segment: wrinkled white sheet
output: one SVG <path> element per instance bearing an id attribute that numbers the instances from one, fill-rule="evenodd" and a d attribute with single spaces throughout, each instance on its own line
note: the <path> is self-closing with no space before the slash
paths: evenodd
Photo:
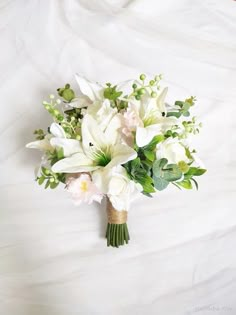
<path id="1" fill-rule="evenodd" d="M 145 314 L 178 315 L 221 315 L 236 314 L 236 256 L 235 252 L 236 230 L 236 160 L 235 126 L 236 103 L 236 2 L 232 0 L 177 1 L 173 0 L 76 0 L 40 0 L 0 0 L 0 81 L 1 109 L 0 137 L 1 141 L 0 163 L 0 314 L 9 315 L 121 315 Z M 32 131 L 37 128 L 46 127 L 50 120 L 40 103 L 50 93 L 67 82 L 75 83 L 73 76 L 76 71 L 93 80 L 115 82 L 135 77 L 142 72 L 149 74 L 163 73 L 169 88 L 168 102 L 193 95 L 197 95 L 198 105 L 194 110 L 204 124 L 203 132 L 195 139 L 194 143 L 209 172 L 199 180 L 200 191 L 180 191 L 173 187 L 157 195 L 152 200 L 142 197 L 134 203 L 129 214 L 129 227 L 132 239 L 129 245 L 119 249 L 107 248 L 104 237 L 106 221 L 104 206 L 75 207 L 62 188 L 55 191 L 44 190 L 33 181 L 33 168 L 40 160 L 40 153 L 24 149 L 24 144 L 32 140 Z"/>

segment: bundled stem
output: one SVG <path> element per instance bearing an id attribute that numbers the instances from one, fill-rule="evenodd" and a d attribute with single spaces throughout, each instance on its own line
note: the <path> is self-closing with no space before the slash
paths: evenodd
<path id="1" fill-rule="evenodd" d="M 108 223 L 106 233 L 107 242 L 107 246 L 118 247 L 122 245 L 127 244 L 130 238 L 127 225 L 127 211 L 124 210 L 120 211 L 115 210 L 110 201 L 108 197 L 107 200 L 107 209 Z"/>

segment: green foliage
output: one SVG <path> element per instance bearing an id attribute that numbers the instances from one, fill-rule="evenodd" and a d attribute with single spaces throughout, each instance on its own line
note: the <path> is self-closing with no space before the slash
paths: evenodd
<path id="1" fill-rule="evenodd" d="M 55 173 L 50 169 L 45 167 L 41 167 L 41 175 L 36 178 L 37 181 L 39 185 L 42 185 L 45 181 L 45 189 L 49 188 L 54 189 L 58 186 L 60 182 L 65 183 L 65 174 L 63 173 Z"/>
<path id="2" fill-rule="evenodd" d="M 45 138 L 45 134 L 43 130 L 41 129 L 36 130 L 34 131 L 34 135 L 36 135 L 36 140 L 43 140 Z"/>
<path id="3" fill-rule="evenodd" d="M 178 166 L 179 165 L 173 164 L 168 164 L 163 170 L 163 177 L 166 181 L 170 182 L 179 180 L 182 176 L 182 173 Z"/>
<path id="4" fill-rule="evenodd" d="M 152 177 L 148 174 L 146 166 L 141 160 L 138 156 L 137 158 L 131 161 L 130 161 L 123 165 L 125 168 L 130 178 L 131 179 L 138 183 L 142 185 L 143 189 L 143 193 L 148 194 L 155 192 L 153 181 Z"/>
<path id="5" fill-rule="evenodd" d="M 179 169 L 183 172 L 181 173 L 187 173 L 189 170 L 189 166 L 186 162 L 182 161 L 181 160 L 178 164 Z"/>
<path id="6" fill-rule="evenodd" d="M 70 84 L 66 84 L 65 87 L 61 88 L 59 88 L 57 89 L 58 93 L 58 95 L 64 99 L 65 101 L 70 102 L 75 98 L 75 94 L 73 90 L 70 88 Z"/>
<path id="7" fill-rule="evenodd" d="M 156 135 L 158 136 L 154 136 L 153 138 L 150 142 L 150 143 L 145 146 L 141 148 L 141 150 L 146 151 L 151 151 L 155 149 L 157 144 L 163 141 L 164 140 L 164 136 L 162 135 Z"/>
<path id="8" fill-rule="evenodd" d="M 178 165 L 174 164 L 167 164 L 168 160 L 164 158 L 163 159 L 157 160 L 153 163 L 153 165 L 152 169 L 153 175 L 154 185 L 157 190 L 162 190 L 166 188 L 170 182 L 174 182 L 182 178 L 182 173 Z"/>
<path id="9" fill-rule="evenodd" d="M 57 148 L 59 149 L 56 149 L 52 152 L 48 152 L 48 159 L 50 162 L 51 166 L 53 165 L 60 160 L 64 158 L 64 153 L 62 148 Z"/>
<path id="10" fill-rule="evenodd" d="M 157 177 L 154 175 L 153 174 L 153 179 L 155 188 L 159 191 L 161 191 L 165 189 L 169 184 L 169 182 L 161 177 Z"/>
<path id="11" fill-rule="evenodd" d="M 199 176 L 203 175 L 206 171 L 206 169 L 204 169 L 197 167 L 190 167 L 188 171 L 184 176 L 185 179 L 190 179 L 194 176 Z"/>
<path id="12" fill-rule="evenodd" d="M 203 175 L 206 171 L 206 169 L 204 169 L 197 167 L 189 167 L 188 171 L 186 172 L 185 172 L 183 181 L 179 182 L 176 183 L 177 186 L 187 189 L 192 189 L 193 187 L 192 185 L 193 183 L 198 191 L 198 184 L 196 180 L 195 178 L 194 180 L 194 176 L 199 176 Z"/>
<path id="13" fill-rule="evenodd" d="M 169 117 L 173 116 L 177 118 L 179 118 L 183 115 L 185 117 L 191 116 L 190 115 L 189 108 L 195 104 L 195 99 L 192 95 L 191 97 L 187 99 L 184 101 L 177 101 L 176 100 L 175 105 L 177 108 L 175 111 L 170 111 L 167 113 L 167 117 Z"/>
<path id="14" fill-rule="evenodd" d="M 113 88 L 110 83 L 107 83 L 107 88 L 104 89 L 104 97 L 107 99 L 114 101 L 116 101 L 123 93 L 122 91 L 118 91 L 116 90 L 117 86 L 113 86 Z"/>
<path id="15" fill-rule="evenodd" d="M 190 180 L 184 180 L 182 181 L 177 183 L 177 185 L 186 189 L 192 189 L 192 184 Z"/>

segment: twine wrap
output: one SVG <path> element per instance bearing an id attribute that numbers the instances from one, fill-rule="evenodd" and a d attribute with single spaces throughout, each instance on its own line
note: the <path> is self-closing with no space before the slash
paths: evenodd
<path id="1" fill-rule="evenodd" d="M 118 211 L 115 209 L 109 199 L 108 197 L 107 199 L 107 211 L 108 223 L 113 224 L 123 224 L 127 222 L 127 212 L 126 210 Z"/>

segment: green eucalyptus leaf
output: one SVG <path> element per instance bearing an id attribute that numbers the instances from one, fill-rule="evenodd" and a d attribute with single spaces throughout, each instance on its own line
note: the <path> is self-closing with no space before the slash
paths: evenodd
<path id="1" fill-rule="evenodd" d="M 169 184 L 170 183 L 166 180 L 160 177 L 153 176 L 154 186 L 157 190 L 161 191 L 165 189 Z"/>
<path id="2" fill-rule="evenodd" d="M 175 105 L 182 107 L 184 102 L 182 101 L 175 101 Z"/>
<path id="3" fill-rule="evenodd" d="M 167 112 L 167 116 L 166 114 L 167 117 L 172 117 L 173 116 L 177 118 L 180 118 L 181 116 L 181 112 L 177 111 L 179 112 Z"/>
<path id="4" fill-rule="evenodd" d="M 185 117 L 189 117 L 190 116 L 190 112 L 188 111 L 187 111 L 183 113 L 184 118 Z"/>
<path id="5" fill-rule="evenodd" d="M 162 177 L 163 172 L 162 171 L 164 167 L 168 162 L 168 160 L 164 158 L 159 160 L 154 161 L 153 166 L 153 174 L 157 177 Z"/>
<path id="6" fill-rule="evenodd" d="M 189 110 L 190 106 L 191 105 L 187 102 L 184 102 L 183 107 L 182 105 L 182 110 L 183 112 L 187 112 Z"/>
<path id="7" fill-rule="evenodd" d="M 179 165 L 173 164 L 168 164 L 164 170 L 163 168 L 163 175 L 162 177 L 166 180 L 170 182 L 178 180 L 182 177 L 182 173 L 178 166 Z"/>

